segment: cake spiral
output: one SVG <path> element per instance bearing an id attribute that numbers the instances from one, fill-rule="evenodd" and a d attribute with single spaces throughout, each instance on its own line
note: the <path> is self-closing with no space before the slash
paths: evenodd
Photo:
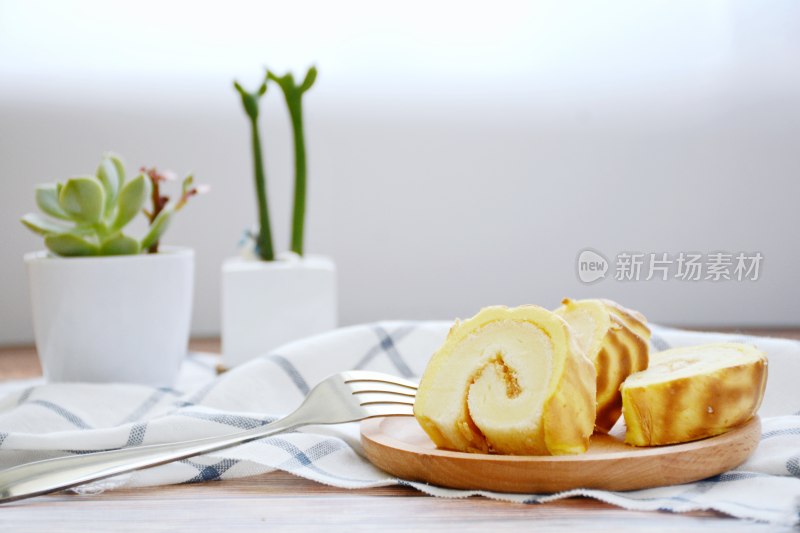
<path id="1" fill-rule="evenodd" d="M 414 413 L 421 426 L 437 446 L 458 451 L 526 455 L 570 454 L 586 452 L 595 421 L 596 372 L 594 366 L 577 345 L 566 322 L 556 314 L 541 307 L 529 305 L 513 308 L 499 306 L 487 307 L 468 320 L 454 324 L 445 342 L 432 357 L 422 378 L 415 401 Z"/>

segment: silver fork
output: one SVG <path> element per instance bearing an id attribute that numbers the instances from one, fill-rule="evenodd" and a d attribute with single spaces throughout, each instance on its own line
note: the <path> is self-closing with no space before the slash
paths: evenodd
<path id="1" fill-rule="evenodd" d="M 362 371 L 348 371 L 331 376 L 314 387 L 297 409 L 285 417 L 266 425 L 231 434 L 173 443 L 159 444 L 54 458 L 20 465 L 0 472 L 0 504 L 49 493 L 144 468 L 155 466 L 238 445 L 308 425 L 337 424 L 384 416 L 411 416 L 417 386 L 412 382 L 381 373 Z"/>

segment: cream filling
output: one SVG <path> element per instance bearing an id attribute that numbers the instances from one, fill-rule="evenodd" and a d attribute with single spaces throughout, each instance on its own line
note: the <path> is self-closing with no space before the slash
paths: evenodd
<path id="1" fill-rule="evenodd" d="M 434 388 L 425 400 L 424 412 L 452 442 L 462 441 L 459 427 L 453 422 L 471 418 L 477 428 L 491 442 L 495 438 L 502 438 L 506 432 L 534 431 L 538 429 L 553 367 L 554 349 L 549 336 L 540 328 L 528 322 L 513 320 L 500 320 L 483 326 L 452 348 L 451 352 L 437 369 L 437 376 L 433 376 Z"/>
<path id="2" fill-rule="evenodd" d="M 476 426 L 491 440 L 493 432 L 513 428 L 538 427 L 552 369 L 553 347 L 549 337 L 539 328 L 523 321 L 504 324 L 502 329 L 488 332 L 466 349 L 480 350 L 483 364 L 467 393 L 469 413 Z"/>

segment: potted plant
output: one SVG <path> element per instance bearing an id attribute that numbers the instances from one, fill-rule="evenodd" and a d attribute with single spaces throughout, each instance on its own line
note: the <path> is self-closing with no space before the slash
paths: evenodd
<path id="1" fill-rule="evenodd" d="M 36 203 L 44 214 L 32 213 L 21 217 L 22 224 L 43 237 L 47 250 L 26 254 L 25 259 L 28 274 L 36 345 L 46 379 L 50 381 L 128 382 L 162 386 L 172 385 L 187 349 L 192 303 L 194 258 L 192 249 L 159 246 L 159 241 L 173 218 L 201 188 L 195 187 L 192 175 L 183 180 L 180 197 L 173 202 L 159 190 L 168 175 L 145 169 L 134 178 L 126 181 L 124 167 L 118 156 L 105 155 L 94 175 L 73 177 L 64 182 L 39 185 L 36 189 Z M 143 210 L 150 221 L 143 237 L 137 239 L 124 232 L 128 224 Z M 149 210 L 143 209 L 149 198 L 152 204 Z"/>
<path id="2" fill-rule="evenodd" d="M 248 235 L 250 245 L 241 256 L 225 260 L 222 270 L 222 347 L 224 368 L 234 366 L 285 343 L 334 328 L 337 321 L 336 270 L 333 261 L 328 257 L 305 254 L 304 243 L 307 167 L 303 119 L 303 97 L 316 81 L 317 71 L 313 66 L 298 85 L 290 72 L 281 77 L 269 70 L 257 91 L 248 92 L 238 83 L 233 83 L 239 94 L 250 125 L 255 187 L 259 221 L 257 230 Z M 273 246 L 267 197 L 267 188 L 259 129 L 259 104 L 270 83 L 277 84 L 283 93 L 291 120 L 294 144 L 294 198 L 291 240 L 291 251 L 276 255 Z"/>

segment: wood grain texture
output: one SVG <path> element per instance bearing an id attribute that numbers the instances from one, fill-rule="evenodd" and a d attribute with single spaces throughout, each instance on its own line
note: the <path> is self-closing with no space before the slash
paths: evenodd
<path id="1" fill-rule="evenodd" d="M 0 530 L 18 533 L 39 532 L 136 531 L 140 532 L 183 531 L 349 531 L 447 531 L 472 532 L 534 530 L 538 533 L 561 531 L 613 532 L 641 531 L 761 533 L 794 530 L 732 519 L 715 512 L 696 512 L 685 514 L 627 511 L 592 499 L 577 498 L 538 505 L 522 505 L 479 498 L 457 499 L 430 498 L 406 486 L 352 491 L 333 488 L 281 472 L 233 480 L 150 488 L 117 490 L 92 496 L 61 493 L 0 506 Z M 42 374 L 33 347 L 0 347 L 0 380 L 33 378 Z M 219 352 L 219 341 L 212 339 L 193 342 L 192 348 L 199 351 Z M 757 332 L 800 339 L 800 329 Z"/>
<path id="2" fill-rule="evenodd" d="M 94 496 L 59 494 L 0 506 L 0 530 L 12 532 L 40 532 L 135 531 L 144 532 L 179 531 L 230 532 L 253 531 L 337 531 L 360 532 L 387 531 L 457 531 L 461 533 L 528 530 L 543 533 L 568 531 L 611 532 L 643 531 L 761 533 L 781 530 L 767 525 L 735 520 L 710 512 L 683 515 L 666 513 L 627 511 L 589 499 L 573 499 L 538 505 L 515 504 L 482 498 L 448 499 L 426 497 L 410 488 L 398 487 L 353 491 L 335 489 L 279 472 L 238 480 L 152 488 L 118 490 Z"/>
<path id="3" fill-rule="evenodd" d="M 401 478 L 454 488 L 521 493 L 549 493 L 581 488 L 588 488 L 617 491 L 642 489 L 697 481 L 729 470 L 741 464 L 757 447 L 760 436 L 760 424 L 757 416 L 741 426 L 721 435 L 703 440 L 669 446 L 638 448 L 624 444 L 624 428 L 618 426 L 609 435 L 597 434 L 592 436 L 589 449 L 585 454 L 553 456 L 522 456 L 467 453 L 438 449 L 413 417 L 389 417 L 366 420 L 361 425 L 362 444 L 368 458 L 378 467 Z"/>

